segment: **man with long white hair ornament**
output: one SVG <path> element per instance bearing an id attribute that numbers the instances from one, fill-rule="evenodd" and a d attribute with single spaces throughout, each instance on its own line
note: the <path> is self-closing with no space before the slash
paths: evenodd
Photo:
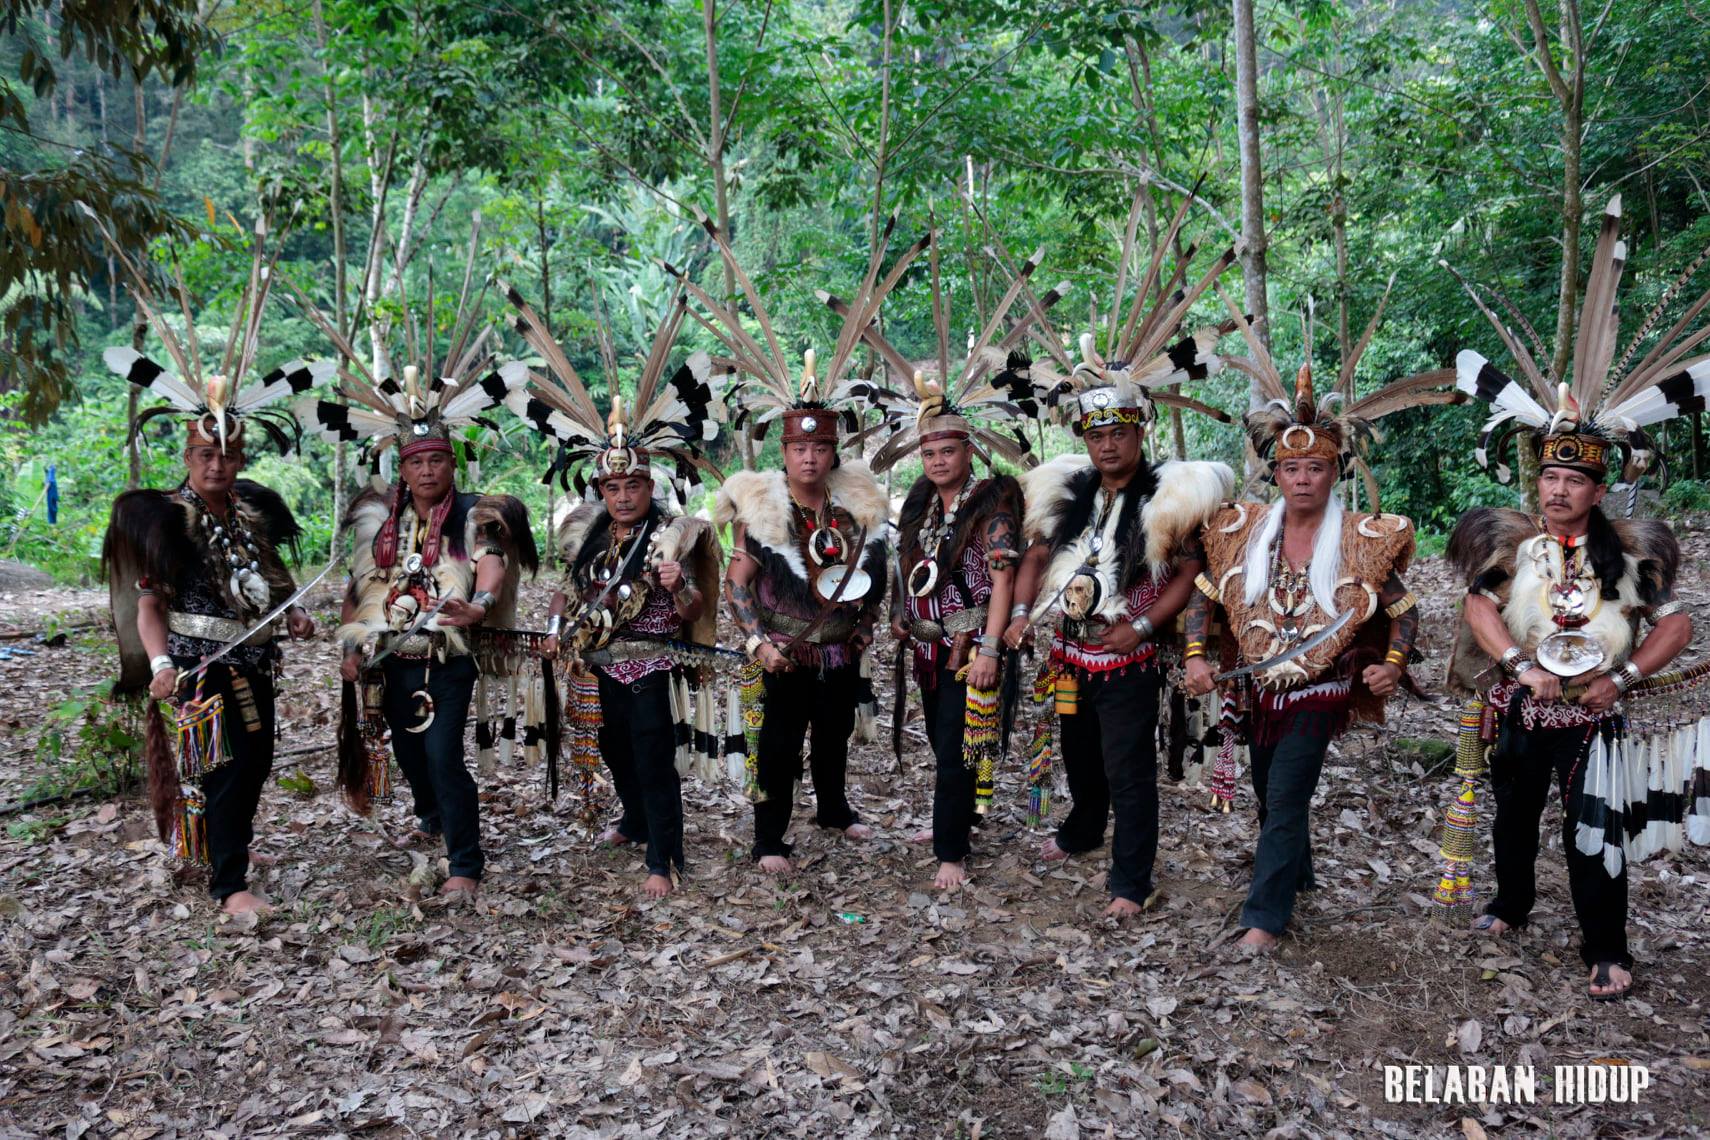
<path id="1" fill-rule="evenodd" d="M 1534 904 L 1539 820 L 1554 778 L 1563 796 L 1563 847 L 1592 1000 L 1620 999 L 1634 984 L 1626 935 L 1628 862 L 1692 841 L 1710 843 L 1710 719 L 1703 716 L 1704 667 L 1669 669 L 1691 638 L 1692 622 L 1672 593 L 1681 551 L 1668 525 L 1660 520 L 1611 519 L 1604 510 L 1613 458 L 1624 458 L 1622 478 L 1632 488 L 1656 456 L 1647 427 L 1704 407 L 1710 392 L 1710 358 L 1688 355 L 1710 335 L 1710 327 L 1689 328 L 1710 301 L 1707 291 L 1629 368 L 1629 364 L 1692 271 L 1667 288 L 1614 366 L 1619 324 L 1615 297 L 1625 260 L 1618 196 L 1605 210 L 1580 313 L 1570 375 L 1554 376 L 1468 287 L 1518 365 L 1524 384 L 1505 375 L 1476 351 L 1457 356 L 1458 386 L 1494 406 L 1477 454 L 1482 465 L 1498 460 L 1513 436 L 1526 438 L 1538 460 L 1539 516 L 1513 509 L 1478 508 L 1465 515 L 1450 538 L 1449 559 L 1466 578 L 1468 590 L 1451 668 L 1451 686 L 1482 699 L 1482 716 L 1463 718 L 1463 733 L 1489 747 L 1489 766 L 1496 804 L 1493 832 L 1497 891 L 1473 926 L 1494 936 L 1526 924 Z"/>
<path id="2" fill-rule="evenodd" d="M 1245 500 L 1225 505 L 1204 529 L 1206 566 L 1186 611 L 1185 687 L 1190 694 L 1207 695 L 1222 681 L 1230 682 L 1243 718 L 1260 825 L 1252 883 L 1241 916 L 1243 952 L 1269 953 L 1292 916 L 1297 892 L 1313 887 L 1309 809 L 1330 743 L 1353 721 L 1382 721 L 1384 702 L 1406 675 L 1417 626 L 1417 601 L 1401 578 L 1414 552 L 1414 527 L 1404 516 L 1346 511 L 1336 494 L 1375 418 L 1403 408 L 1455 398 L 1438 392 L 1453 376 L 1448 370 L 1407 378 L 1345 405 L 1339 392 L 1315 397 L 1309 363 L 1300 366 L 1291 397 L 1275 364 L 1245 321 L 1234 315 L 1253 355 L 1241 363 L 1268 395 L 1267 404 L 1246 417 L 1249 438 L 1279 493 L 1272 505 Z M 1215 678 L 1209 646 L 1214 611 L 1220 606 L 1226 615 L 1221 649 L 1222 675 Z M 1358 351 L 1341 364 L 1338 387 L 1351 389 Z"/>

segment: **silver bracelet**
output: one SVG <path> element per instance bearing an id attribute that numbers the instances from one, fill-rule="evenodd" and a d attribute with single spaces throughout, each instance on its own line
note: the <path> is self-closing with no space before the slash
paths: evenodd
<path id="1" fill-rule="evenodd" d="M 1528 658 L 1522 657 L 1516 662 L 1511 675 L 1517 680 L 1531 670 L 1537 667 L 1534 661 Z"/>
<path id="2" fill-rule="evenodd" d="M 1678 599 L 1673 599 L 1656 607 L 1651 611 L 1650 620 L 1653 625 L 1665 618 L 1683 611 L 1684 607 L 1683 602 Z"/>
<path id="3" fill-rule="evenodd" d="M 471 594 L 468 600 L 471 605 L 477 605 L 487 610 L 491 609 L 496 599 L 492 591 L 480 590 Z"/>
<path id="4" fill-rule="evenodd" d="M 562 613 L 554 613 L 549 616 L 546 632 L 548 636 L 558 636 L 561 631 L 563 623 L 563 617 Z"/>
<path id="5" fill-rule="evenodd" d="M 1517 645 L 1513 645 L 1503 652 L 1500 661 L 1501 667 L 1512 676 L 1519 676 L 1515 667 L 1518 662 L 1523 659 L 1523 650 Z"/>
<path id="6" fill-rule="evenodd" d="M 1021 603 L 1017 603 L 1011 606 L 1010 617 L 1013 620 L 1019 618 L 1026 618 L 1031 616 L 1031 608 L 1029 604 Z"/>
<path id="7" fill-rule="evenodd" d="M 995 647 L 988 644 L 981 644 L 977 650 L 977 656 L 995 659 L 1000 658 L 1000 651 Z"/>
<path id="8" fill-rule="evenodd" d="M 1149 640 L 1155 632 L 1155 625 L 1147 615 L 1141 615 L 1130 623 L 1132 627 L 1142 642 Z"/>
<path id="9" fill-rule="evenodd" d="M 158 655 L 150 659 L 150 666 L 152 674 L 156 675 L 176 669 L 175 664 L 170 655 Z"/>
<path id="10" fill-rule="evenodd" d="M 1634 685 L 1643 679 L 1643 674 L 1637 665 L 1629 660 L 1619 669 L 1613 672 L 1609 676 L 1619 692 L 1624 694 Z"/>

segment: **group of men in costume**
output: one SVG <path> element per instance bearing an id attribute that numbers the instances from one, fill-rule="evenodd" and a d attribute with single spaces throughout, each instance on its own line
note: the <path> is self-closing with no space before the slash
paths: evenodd
<path id="1" fill-rule="evenodd" d="M 669 894 L 685 865 L 682 776 L 728 770 L 754 802 L 752 858 L 768 873 L 791 870 L 790 822 L 805 749 L 818 825 L 859 841 L 872 835 L 847 794 L 849 745 L 872 687 L 867 663 L 887 594 L 901 687 L 912 681 L 936 769 L 930 841 L 940 888 L 961 884 L 1022 686 L 1020 654 L 1039 624 L 1051 625 L 1034 696 L 1051 704 L 1071 806 L 1040 853 L 1050 862 L 1100 848 L 1113 816 L 1108 914 L 1137 914 L 1157 895 L 1159 699 L 1172 679 L 1208 705 L 1213 739 L 1246 743 L 1260 826 L 1240 945 L 1258 954 L 1274 946 L 1313 879 L 1309 811 L 1332 741 L 1352 723 L 1377 721 L 1416 658 L 1417 601 L 1403 579 L 1415 547 L 1409 519 L 1346 509 L 1338 492 L 1359 470 L 1374 420 L 1401 409 L 1482 397 L 1497 408 L 1486 435 L 1533 437 L 1541 512 L 1475 510 L 1456 529 L 1449 555 L 1468 580 L 1452 684 L 1477 697 L 1496 795 L 1496 892 L 1476 926 L 1496 936 L 1525 923 L 1533 904 L 1539 818 L 1553 771 L 1564 791 L 1564 845 L 1593 997 L 1619 996 L 1632 982 L 1625 938 L 1626 862 L 1710 827 L 1710 761 L 1697 720 L 1669 722 L 1660 747 L 1634 729 L 1622 701 L 1691 681 L 1667 670 L 1692 632 L 1672 588 L 1680 551 L 1663 523 L 1612 520 L 1600 509 L 1613 454 L 1624 452 L 1629 484 L 1651 458 L 1645 427 L 1704 404 L 1710 376 L 1684 320 L 1630 370 L 1631 348 L 1613 370 L 1619 205 L 1599 236 L 1571 378 L 1553 378 L 1493 315 L 1531 391 L 1476 354 L 1353 400 L 1354 353 L 1322 396 L 1302 363 L 1291 385 L 1242 314 L 1183 336 L 1189 312 L 1233 260 L 1230 251 L 1197 278 L 1165 261 L 1183 206 L 1132 298 L 1111 312 L 1103 352 L 1089 333 L 1071 362 L 1047 315 L 1065 287 L 1034 296 L 1029 257 L 954 361 L 932 235 L 884 265 L 881 241 L 853 298 L 822 297 L 844 324 L 822 370 L 812 349 L 796 361 L 721 231 L 702 221 L 743 296 L 714 298 L 684 274 L 627 402 L 609 348 L 604 412 L 538 315 L 511 289 L 512 325 L 536 359 L 500 361 L 473 316 L 460 312 L 447 356 L 369 370 L 360 354 L 304 300 L 340 353 L 338 400 L 305 396 L 298 414 L 326 437 L 395 453 L 397 480 L 363 491 L 348 512 L 355 543 L 337 636 L 344 651 L 340 784 L 359 807 L 386 789 L 388 752 L 411 784 L 418 825 L 400 843 L 445 839 L 449 892 L 474 890 L 483 874 L 478 791 L 463 744 L 482 655 L 538 654 L 550 664 L 524 733 L 554 754 L 567 719 L 584 765 L 604 764 L 623 810 L 604 841 L 644 851 L 646 895 Z M 279 553 L 298 531 L 279 496 L 241 479 L 247 421 L 278 435 L 289 418 L 264 405 L 325 380 L 332 366 L 289 363 L 242 391 L 256 340 L 247 335 L 214 372 L 171 337 L 141 273 L 126 260 L 140 309 L 156 322 L 177 373 L 127 349 L 109 350 L 110 365 L 187 415 L 186 478 L 175 492 L 131 491 L 115 504 L 107 551 L 129 682 L 148 659 L 151 697 L 176 699 L 180 756 L 175 773 L 161 723 L 149 750 L 162 829 L 212 864 L 211 890 L 232 910 L 261 905 L 245 881 L 251 823 L 272 754 L 273 627 L 313 635 Z M 457 448 L 500 402 L 559 449 L 547 476 L 576 491 L 551 527 L 565 570 L 541 631 L 515 630 L 518 579 L 538 561 L 527 513 L 517 498 L 457 490 Z M 1275 500 L 1235 498 L 1235 473 L 1221 462 L 1146 460 L 1143 437 L 1160 404 L 1221 415 L 1176 390 L 1229 364 L 1252 377 L 1266 401 L 1244 418 L 1258 469 Z M 916 362 L 890 342 L 875 318 L 912 261 L 929 250 L 937 355 Z M 704 452 L 726 424 L 757 439 L 779 426 L 782 469 L 737 471 L 723 480 L 707 521 L 683 514 L 683 494 L 714 469 Z M 1066 423 L 1084 450 L 1036 464 L 1025 428 L 1041 417 Z M 690 313 L 720 346 L 669 368 L 682 323 Z M 876 477 L 910 455 L 922 465 L 897 514 Z M 716 646 L 721 587 L 740 650 Z M 878 380 L 853 368 L 862 343 L 883 367 Z M 1234 779 L 1222 760 L 1212 785 L 1226 802 Z M 1249 354 L 1222 355 L 1216 345 L 1238 331 Z M 244 310 L 258 322 L 269 274 Z M 730 526 L 727 565 L 713 528 Z"/>

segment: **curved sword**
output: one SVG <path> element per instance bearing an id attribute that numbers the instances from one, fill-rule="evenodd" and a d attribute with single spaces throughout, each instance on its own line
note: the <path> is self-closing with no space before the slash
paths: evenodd
<path id="1" fill-rule="evenodd" d="M 325 567 L 292 593 L 288 598 L 235 640 L 228 642 L 212 655 L 204 659 L 198 667 L 182 676 L 180 682 L 193 681 L 206 672 L 207 668 L 246 642 L 251 637 L 270 625 L 293 606 L 343 561 L 343 555 L 335 554 Z"/>
<path id="2" fill-rule="evenodd" d="M 1214 679 L 1214 684 L 1246 675 L 1262 672 L 1306 654 L 1327 641 L 1353 618 L 1353 609 L 1346 608 L 1325 626 L 1304 640 L 1261 662 L 1241 666 L 1217 675 Z"/>

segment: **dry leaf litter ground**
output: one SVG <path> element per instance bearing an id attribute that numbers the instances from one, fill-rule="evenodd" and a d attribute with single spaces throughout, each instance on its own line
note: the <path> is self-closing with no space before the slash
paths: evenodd
<path id="1" fill-rule="evenodd" d="M 1333 750 L 1313 809 L 1318 891 L 1305 896 L 1276 960 L 1249 962 L 1229 954 L 1256 833 L 1249 787 L 1230 816 L 1207 813 L 1203 788 L 1164 783 L 1160 910 L 1124 926 L 1102 919 L 1104 856 L 1041 864 L 1015 760 L 1002 773 L 997 806 L 977 840 L 969 887 L 947 895 L 931 888 L 931 852 L 906 840 L 930 819 L 931 761 L 917 733 L 898 772 L 885 744 L 861 748 L 851 764 L 855 801 L 880 837 L 860 847 L 812 828 L 809 789 L 798 799 L 799 874 L 775 882 L 749 866 L 750 811 L 729 788 L 686 784 L 689 881 L 668 901 L 642 902 L 637 855 L 598 848 L 565 799 L 547 804 L 540 772 L 504 768 L 483 787 L 489 879 L 477 903 L 446 903 L 430 893 L 444 866 L 388 847 L 376 829 L 407 826 L 405 800 L 384 806 L 373 823 L 351 815 L 331 792 L 331 751 L 284 756 L 260 808 L 258 847 L 279 862 L 253 876 L 279 907 L 262 922 L 217 916 L 196 876 L 175 873 L 154 838 L 140 796 L 8 813 L 0 856 L 0 1137 L 317 1135 L 546 1136 L 822 1136 L 1439 1135 L 1684 1136 L 1710 1133 L 1710 875 L 1702 850 L 1650 862 L 1631 878 L 1639 989 L 1623 1004 L 1588 1002 L 1559 851 L 1549 842 L 1533 929 L 1517 942 L 1494 942 L 1432 920 L 1440 817 L 1455 780 L 1425 772 L 1402 738 L 1450 738 L 1456 705 L 1439 694 L 1454 594 L 1440 561 L 1426 560 L 1411 577 L 1425 604 L 1430 700 L 1400 702 L 1386 732 L 1355 731 Z M 42 770 L 34 752 L 46 710 L 109 670 L 100 593 L 64 590 L 8 593 L 0 605 L 0 645 L 35 651 L 0 655 L 0 800 L 13 801 Z M 1384 1063 L 1569 1065 L 1600 1057 L 1649 1065 L 1653 1084 L 1636 1106 L 1536 1107 L 1385 1104 Z M 282 752 L 331 743 L 336 703 L 332 649 L 292 646 L 281 691 Z M 1682 586 L 1710 643 L 1705 570 L 1710 534 L 1699 523 Z M 300 773 L 314 780 L 313 794 L 278 785 Z M 334 607 L 330 593 L 316 606 L 324 630 Z M 64 644 L 14 635 L 44 628 Z M 525 613 L 544 608 L 537 584 Z"/>

